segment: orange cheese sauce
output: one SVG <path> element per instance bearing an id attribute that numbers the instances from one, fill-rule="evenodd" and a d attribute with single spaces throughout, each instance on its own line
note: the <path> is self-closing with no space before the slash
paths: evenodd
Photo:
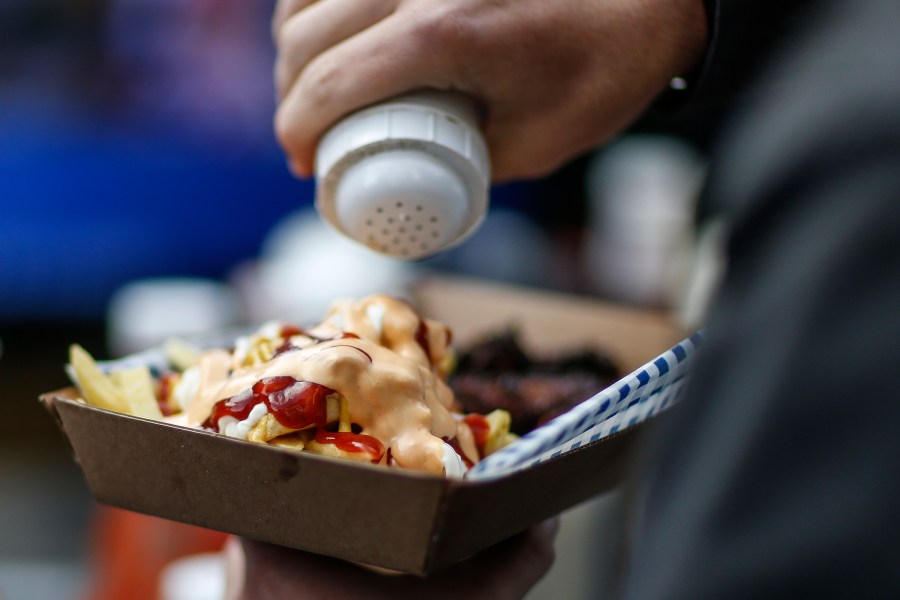
<path id="1" fill-rule="evenodd" d="M 439 474 L 443 472 L 444 439 L 456 439 L 465 454 L 478 457 L 475 442 L 465 423 L 453 416 L 458 413 L 452 392 L 446 383 L 441 367 L 449 351 L 450 330 L 442 324 L 421 318 L 408 303 L 385 295 L 375 295 L 356 302 L 336 303 L 320 325 L 290 337 L 291 348 L 258 365 L 234 368 L 232 354 L 223 350 L 211 350 L 202 355 L 198 365 L 200 382 L 196 395 L 187 410 L 188 425 L 198 426 L 207 418 L 215 402 L 245 391 L 262 378 L 285 375 L 331 388 L 346 397 L 351 421 L 363 428 L 361 433 L 376 437 L 390 450 L 393 462 L 405 468 Z M 359 337 L 332 338 L 349 331 Z"/>

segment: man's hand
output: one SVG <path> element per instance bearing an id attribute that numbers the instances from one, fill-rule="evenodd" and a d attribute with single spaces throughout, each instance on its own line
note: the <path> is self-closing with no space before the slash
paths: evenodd
<path id="1" fill-rule="evenodd" d="M 279 0 L 272 25 L 278 52 L 275 75 L 279 98 L 275 130 L 297 176 L 312 175 L 315 147 L 326 130 L 351 111 L 398 94 L 422 88 L 451 89 L 467 93 L 481 105 L 495 180 L 542 175 L 604 140 L 633 121 L 666 86 L 672 77 L 686 72 L 699 60 L 706 43 L 706 22 L 702 0 L 338 0 Z"/>
<path id="2" fill-rule="evenodd" d="M 494 600 L 519 599 L 548 571 L 553 561 L 553 543 L 558 527 L 558 521 L 554 519 L 492 547 L 478 555 L 426 578 L 406 575 L 380 574 L 351 563 L 276 546 L 236 538 L 232 538 L 226 547 L 227 566 L 229 581 L 226 596 L 229 600 L 247 599 L 292 600 L 327 598 L 338 600 L 397 600 L 407 598 Z"/>

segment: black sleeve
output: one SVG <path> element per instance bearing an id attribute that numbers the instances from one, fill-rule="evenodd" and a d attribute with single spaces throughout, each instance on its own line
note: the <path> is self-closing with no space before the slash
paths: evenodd
<path id="1" fill-rule="evenodd" d="M 714 204 L 731 218 L 728 271 L 715 303 L 686 399 L 660 422 L 642 475 L 643 497 L 624 593 L 631 600 L 681 599 L 900 598 L 900 333 L 900 35 L 900 3 L 860 0 L 834 3 L 813 13 L 759 82 L 758 95 L 738 117 L 716 156 L 709 193 Z"/>
<path id="2" fill-rule="evenodd" d="M 701 115 L 711 117 L 727 111 L 735 100 L 748 88 L 748 82 L 754 80 L 760 68 L 796 26 L 803 13 L 816 0 L 704 0 L 708 31 L 707 49 L 702 61 L 692 73 L 686 74 L 687 88 L 683 91 L 671 91 L 661 97 L 655 108 L 661 112 L 683 113 L 689 116 Z"/>

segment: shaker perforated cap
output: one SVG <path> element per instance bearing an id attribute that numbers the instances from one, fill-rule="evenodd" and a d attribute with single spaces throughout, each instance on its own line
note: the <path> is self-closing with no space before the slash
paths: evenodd
<path id="1" fill-rule="evenodd" d="M 459 243 L 476 230 L 487 212 L 490 171 L 486 145 L 475 123 L 471 108 L 461 97 L 438 92 L 425 92 L 405 96 L 362 110 L 347 117 L 324 136 L 317 151 L 316 166 L 318 183 L 316 205 L 323 219 L 343 234 L 383 254 L 402 259 L 425 258 Z"/>

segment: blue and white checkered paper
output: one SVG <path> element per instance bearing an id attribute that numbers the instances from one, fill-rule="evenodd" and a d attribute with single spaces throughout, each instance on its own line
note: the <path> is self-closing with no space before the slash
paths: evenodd
<path id="1" fill-rule="evenodd" d="M 467 473 L 466 477 L 471 480 L 496 478 L 523 469 L 618 432 L 641 422 L 675 404 L 680 398 L 691 359 L 701 342 L 701 335 L 696 333 L 609 387 L 546 424 L 530 432 L 515 442 L 486 458 Z"/>

